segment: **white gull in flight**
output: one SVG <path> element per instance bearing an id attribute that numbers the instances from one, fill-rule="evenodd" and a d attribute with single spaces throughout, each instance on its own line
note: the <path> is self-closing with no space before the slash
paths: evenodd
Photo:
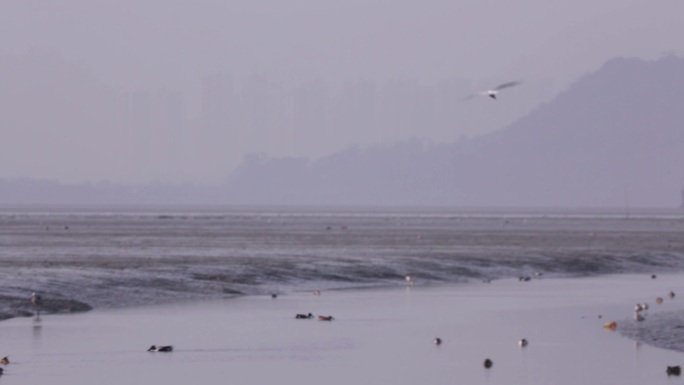
<path id="1" fill-rule="evenodd" d="M 473 98 L 478 95 L 487 96 L 491 97 L 493 99 L 497 99 L 496 95 L 503 89 L 511 87 L 518 85 L 522 83 L 522 81 L 513 81 L 505 83 L 498 85 L 498 86 L 488 90 L 480 92 L 480 93 L 467 96 L 464 100 L 468 100 Z"/>

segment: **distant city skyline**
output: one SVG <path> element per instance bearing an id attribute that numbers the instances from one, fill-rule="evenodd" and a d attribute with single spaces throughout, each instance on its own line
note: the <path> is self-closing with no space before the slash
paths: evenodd
<path id="1" fill-rule="evenodd" d="M 320 158 L 271 156 L 267 154 L 249 154 L 227 180 L 212 186 L 157 181 L 132 184 L 108 182 L 68 184 L 53 180 L 22 178 L 0 178 L 0 204 L 159 205 L 169 204 L 366 206 L 541 207 L 621 208 L 627 215 L 634 208 L 676 208 L 684 185 L 684 162 L 682 122 L 684 118 L 678 96 L 684 85 L 684 58 L 669 56 L 653 61 L 620 58 L 609 61 L 598 71 L 584 76 L 550 102 L 500 131 L 442 144 L 418 139 L 399 141 L 387 144 L 348 148 Z M 406 93 L 397 91 L 396 85 L 377 87 L 367 83 L 351 84 L 332 92 L 320 81 L 310 92 L 301 87 L 291 90 L 281 85 L 260 87 L 262 95 L 256 98 L 234 91 L 231 81 L 207 81 L 204 118 L 179 129 L 170 123 L 181 121 L 182 103 L 174 94 L 160 92 L 152 96 L 141 95 L 122 98 L 120 131 L 129 133 L 125 140 L 161 150 L 137 158 L 124 153 L 132 175 L 166 164 L 173 170 L 178 152 L 216 149 L 218 156 L 233 127 L 249 126 L 258 134 L 271 120 L 302 127 L 310 126 L 334 136 L 337 116 L 358 117 L 354 122 L 340 122 L 366 129 L 401 126 L 401 122 L 383 118 L 401 116 L 407 107 L 424 106 L 419 112 L 415 107 L 409 116 L 418 116 L 421 121 L 433 121 L 439 106 L 448 104 L 452 95 L 443 92 L 446 102 L 437 97 L 423 98 L 431 103 L 418 103 L 400 96 L 421 94 L 409 86 Z M 188 132 L 182 128 L 196 128 L 195 138 L 203 138 L 205 143 L 185 142 Z M 223 104 L 236 108 L 214 108 L 217 98 Z M 156 121 L 165 132 L 152 130 Z M 270 117 L 259 111 L 275 111 Z M 187 158 L 203 155 L 196 151 Z M 484 96 L 487 103 L 499 103 Z M 606 98 L 605 89 L 614 93 Z M 234 116 L 225 112 L 235 110 Z"/>
<path id="2" fill-rule="evenodd" d="M 108 181 L 127 183 L 166 182 L 221 183 L 248 153 L 316 158 L 355 146 L 369 146 L 417 138 L 448 144 L 462 137 L 484 134 L 502 128 L 546 103 L 584 74 L 598 70 L 606 61 L 617 56 L 654 60 L 667 54 L 684 55 L 682 44 L 684 4 L 678 0 L 664 0 L 654 4 L 645 0 L 561 1 L 521 0 L 517 2 L 466 1 L 352 0 L 339 3 L 313 0 L 215 1 L 160 0 L 104 2 L 74 0 L 46 3 L 35 0 L 6 0 L 0 6 L 0 162 L 0 178 L 23 177 L 54 179 L 67 183 Z M 499 101 L 477 100 L 462 104 L 460 97 L 511 80 L 524 80 L 524 84 L 502 95 Z"/>

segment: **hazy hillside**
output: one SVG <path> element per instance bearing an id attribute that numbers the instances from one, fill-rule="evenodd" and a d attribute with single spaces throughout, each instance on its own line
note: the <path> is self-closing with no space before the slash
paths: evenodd
<path id="1" fill-rule="evenodd" d="M 684 96 L 684 59 L 669 56 L 653 62 L 620 58 L 609 61 L 599 70 L 583 77 L 552 101 L 511 125 L 495 133 L 446 145 L 437 145 L 416 141 L 359 149 L 351 149 L 319 160 L 249 157 L 230 179 L 228 199 L 232 202 L 286 204 L 371 204 L 512 206 L 675 207 L 681 204 L 681 191 L 684 187 Z"/>
<path id="2" fill-rule="evenodd" d="M 478 170 L 493 176 L 487 183 L 478 184 L 477 195 L 487 203 L 501 201 L 505 204 L 527 205 L 636 206 L 677 206 L 680 202 L 680 192 L 684 186 L 684 104 L 680 92 L 684 84 L 684 60 L 669 56 L 653 63 L 634 59 L 613 59 L 600 70 L 582 78 L 552 102 L 489 138 L 489 142 L 478 155 L 486 159 L 484 167 Z"/>
<path id="3" fill-rule="evenodd" d="M 351 148 L 317 160 L 302 158 L 276 158 L 263 155 L 247 156 L 224 186 L 213 188 L 179 184 L 119 185 L 103 182 L 94 184 L 66 185 L 59 182 L 23 179 L 0 179 L 0 204 L 34 204 L 39 203 L 86 204 L 199 204 L 394 205 L 617 207 L 679 207 L 681 203 L 684 184 L 684 59 L 668 55 L 656 61 L 620 58 L 611 60 L 595 73 L 587 74 L 554 99 L 513 124 L 491 134 L 462 139 L 455 143 L 433 144 L 419 139 L 362 148 Z M 507 103 L 502 99 L 493 103 Z"/>
<path id="4" fill-rule="evenodd" d="M 417 140 L 363 149 L 353 148 L 313 162 L 303 158 L 280 159 L 254 156 L 248 158 L 230 180 L 228 188 L 230 202 L 247 203 L 296 204 L 392 205 L 421 204 L 427 201 L 457 204 L 453 198 L 454 178 L 447 177 L 453 169 L 455 159 L 453 145 L 433 145 Z"/>

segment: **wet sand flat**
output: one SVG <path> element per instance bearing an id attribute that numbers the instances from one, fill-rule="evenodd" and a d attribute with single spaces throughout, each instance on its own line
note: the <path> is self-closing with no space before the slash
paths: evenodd
<path id="1" fill-rule="evenodd" d="M 665 297 L 670 290 L 684 292 L 684 275 L 676 274 L 651 279 L 646 275 L 616 275 L 587 278 L 543 278 L 521 283 L 516 279 L 497 280 L 489 284 L 422 286 L 418 277 L 414 286 L 379 289 L 327 291 L 316 297 L 309 292 L 284 294 L 275 299 L 265 296 L 248 296 L 227 300 L 95 311 L 79 314 L 42 316 L 39 322 L 33 318 L 19 318 L 0 322 L 0 356 L 9 355 L 12 363 L 4 367 L 3 384 L 113 384 L 155 382 L 170 384 L 207 383 L 259 384 L 272 383 L 290 384 L 322 382 L 328 384 L 527 384 L 669 384 L 683 381 L 665 374 L 666 365 L 684 365 L 684 354 L 641 344 L 619 335 L 620 324 L 631 322 L 634 303 L 649 302 L 651 313 L 684 309 L 684 300 Z M 335 321 L 295 320 L 295 313 L 334 316 Z M 145 350 L 152 344 L 174 344 L 173 353 L 150 353 Z M 610 332 L 601 326 L 608 321 L 618 322 L 618 332 Z M 486 370 L 481 363 L 489 357 L 495 365 Z M 517 345 L 522 337 L 530 342 L 524 349 Z M 653 302 L 657 296 L 667 298 L 661 306 Z M 438 347 L 431 342 L 437 336 L 444 342 Z"/>

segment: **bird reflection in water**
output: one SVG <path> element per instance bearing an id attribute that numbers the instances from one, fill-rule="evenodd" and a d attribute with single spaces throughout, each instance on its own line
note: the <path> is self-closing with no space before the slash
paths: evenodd
<path id="1" fill-rule="evenodd" d="M 33 338 L 35 339 L 39 339 L 41 337 L 42 329 L 42 324 L 40 323 L 40 319 L 35 319 L 34 322 L 32 329 Z"/>

